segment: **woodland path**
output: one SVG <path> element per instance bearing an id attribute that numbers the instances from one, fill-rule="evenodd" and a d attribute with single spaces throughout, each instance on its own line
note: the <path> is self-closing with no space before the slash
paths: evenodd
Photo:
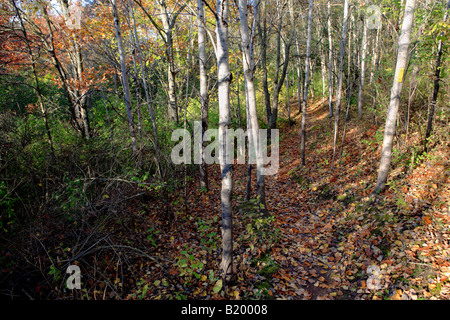
<path id="1" fill-rule="evenodd" d="M 246 180 L 246 165 L 235 165 L 233 173 L 233 222 L 235 282 L 226 288 L 216 291 L 220 258 L 220 174 L 218 166 L 210 166 L 210 191 L 201 193 L 195 179 L 189 183 L 186 205 L 180 188 L 180 195 L 171 194 L 172 210 L 176 212 L 169 228 L 159 199 L 147 200 L 146 211 L 152 230 L 165 230 L 152 236 L 155 244 L 151 254 L 176 262 L 152 268 L 142 280 L 151 284 L 145 299 L 162 299 L 173 298 L 181 291 L 187 299 L 406 299 L 437 297 L 448 299 L 450 290 L 449 231 L 450 216 L 445 204 L 450 194 L 445 160 L 427 161 L 406 173 L 400 164 L 391 171 L 391 179 L 398 181 L 379 197 L 370 197 L 374 186 L 381 141 L 377 137 L 381 128 L 352 118 L 348 123 L 342 157 L 337 156 L 334 168 L 331 168 L 333 128 L 327 105 L 319 101 L 308 110 L 306 167 L 302 167 L 300 161 L 299 115 L 295 116 L 295 122 L 290 128 L 285 122 L 280 125 L 280 168 L 277 174 L 266 177 L 266 197 L 268 209 L 273 220 L 264 232 L 277 232 L 279 237 L 275 245 L 251 236 L 247 225 L 253 224 L 253 232 L 258 216 L 248 216 L 253 206 L 244 201 Z M 198 279 L 185 273 L 186 269 L 178 263 L 189 254 L 193 260 L 202 264 Z M 449 149 L 439 148 L 436 159 L 448 159 Z M 380 269 L 381 278 L 373 278 L 368 271 L 368 267 Z M 256 180 L 253 173 L 253 199 Z M 338 151 L 341 146 L 342 132 L 341 128 Z M 143 202 L 136 200 L 136 208 Z"/>

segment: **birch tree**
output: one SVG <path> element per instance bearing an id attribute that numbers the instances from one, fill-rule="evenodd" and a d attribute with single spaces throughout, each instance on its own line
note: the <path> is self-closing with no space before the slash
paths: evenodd
<path id="1" fill-rule="evenodd" d="M 367 19 L 363 19 L 363 36 L 361 48 L 361 62 L 360 79 L 358 97 L 358 104 L 357 108 L 358 110 L 358 114 L 361 118 L 362 115 L 363 103 L 363 96 L 365 81 L 365 65 L 367 46 L 367 35 L 368 31 L 367 24 Z"/>
<path id="2" fill-rule="evenodd" d="M 230 126 L 230 90 L 231 76 L 229 64 L 229 50 L 228 27 L 229 22 L 228 18 L 229 6 L 228 0 L 217 0 L 216 23 L 216 35 L 217 39 L 216 52 L 218 67 L 218 91 L 219 113 L 219 156 L 222 184 L 221 188 L 222 220 L 222 253 L 221 270 L 223 278 L 226 282 L 230 281 L 233 274 L 233 258 L 232 207 L 232 201 L 231 203 L 233 185 L 232 172 L 233 169 L 230 152 L 229 139 L 227 132 Z"/>
<path id="3" fill-rule="evenodd" d="M 314 2 L 313 0 L 309 0 L 308 17 L 307 39 L 307 43 L 305 65 L 305 80 L 303 96 L 302 110 L 301 131 L 301 161 L 303 166 L 307 165 L 306 164 L 305 147 L 306 141 L 306 124 L 307 108 L 308 92 L 310 81 L 309 82 L 310 72 L 310 64 L 311 48 L 312 26 L 312 20 L 313 6 Z"/>
<path id="4" fill-rule="evenodd" d="M 339 71 L 338 76 L 338 84 L 336 96 L 336 100 L 334 114 L 335 117 L 334 122 L 334 129 L 333 152 L 332 165 L 334 165 L 334 161 L 336 150 L 336 145 L 338 136 L 339 126 L 340 107 L 341 103 L 343 82 L 343 75 L 344 59 L 347 30 L 349 11 L 349 0 L 345 0 L 344 5 L 343 24 L 340 45 Z"/>
<path id="5" fill-rule="evenodd" d="M 381 158 L 376 185 L 373 193 L 379 193 L 384 189 L 387 181 L 389 169 L 392 157 L 393 140 L 396 128 L 396 123 L 401 91 L 403 86 L 405 67 L 406 69 L 411 34 L 414 18 L 414 13 L 416 4 L 416 0 L 407 0 L 406 2 L 401 31 L 398 42 L 398 49 L 396 66 L 394 79 L 391 91 L 390 103 L 387 112 L 383 143 L 381 154 Z"/>
<path id="6" fill-rule="evenodd" d="M 333 90 L 333 40 L 332 36 L 331 17 L 331 0 L 329 0 L 327 4 L 327 18 L 328 40 L 328 69 L 329 67 L 328 73 L 329 71 L 328 78 L 328 85 L 329 105 L 329 113 L 330 119 L 333 115 L 333 108 L 332 104 Z"/>
<path id="7" fill-rule="evenodd" d="M 246 120 L 250 122 L 250 128 L 249 135 L 250 145 L 253 146 L 256 159 L 257 189 L 257 202 L 259 210 L 264 215 L 268 214 L 265 201 L 265 181 L 263 172 L 264 168 L 263 157 L 261 147 L 261 143 L 259 135 L 259 127 L 257 115 L 256 97 L 256 93 L 254 81 L 254 74 L 255 70 L 254 59 L 252 53 L 252 44 L 250 31 L 248 26 L 247 9 L 247 0 L 239 0 L 239 10 L 240 26 L 242 46 L 244 78 L 246 87 L 246 98 L 249 118 Z M 256 5 L 254 10 L 258 11 L 258 6 Z M 251 150 L 249 150 L 250 155 Z"/>
<path id="8" fill-rule="evenodd" d="M 202 129 L 201 135 L 202 137 L 202 145 L 198 146 L 201 150 L 200 178 L 200 184 L 201 188 L 208 189 L 208 180 L 207 167 L 205 162 L 204 149 L 205 148 L 204 135 L 208 127 L 208 85 L 207 81 L 206 58 L 206 42 L 205 19 L 205 12 L 203 0 L 197 0 L 198 31 L 199 68 L 200 92 L 201 117 Z"/>

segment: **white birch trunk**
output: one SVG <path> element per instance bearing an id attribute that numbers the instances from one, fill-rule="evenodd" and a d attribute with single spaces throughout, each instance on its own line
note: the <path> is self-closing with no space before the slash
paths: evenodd
<path id="1" fill-rule="evenodd" d="M 221 270 L 223 278 L 226 282 L 230 281 L 233 274 L 233 260 L 232 213 L 232 201 L 231 203 L 233 185 L 232 174 L 233 169 L 227 133 L 230 125 L 230 89 L 231 75 L 229 65 L 228 15 L 229 7 L 228 0 L 217 0 L 216 24 L 217 46 L 218 78 L 219 125 L 219 157 L 222 181 L 221 195 L 222 213 L 222 253 Z"/>
<path id="2" fill-rule="evenodd" d="M 208 191 L 208 177 L 204 151 L 207 142 L 203 142 L 205 133 L 208 127 L 208 86 L 207 82 L 206 57 L 206 40 L 205 19 L 204 0 L 197 0 L 198 20 L 198 37 L 199 59 L 199 67 L 200 89 L 201 118 L 202 124 L 202 145 L 198 146 L 201 150 L 202 161 L 200 165 L 200 186 Z"/>
<path id="3" fill-rule="evenodd" d="M 311 46 L 312 24 L 312 16 L 314 0 L 309 0 L 308 18 L 307 41 L 306 55 L 305 64 L 305 79 L 302 108 L 301 133 L 301 161 L 303 166 L 307 165 L 306 164 L 305 148 L 306 140 L 306 122 L 307 110 L 308 90 L 310 82 L 309 78 L 310 76 L 310 66 Z"/>
<path id="4" fill-rule="evenodd" d="M 343 27 L 342 30 L 340 52 L 339 65 L 338 82 L 338 86 L 336 96 L 335 110 L 334 128 L 333 154 L 332 162 L 332 166 L 334 165 L 334 161 L 336 150 L 336 145 L 338 136 L 339 124 L 340 108 L 342 95 L 343 79 L 344 56 L 345 52 L 345 46 L 347 33 L 347 29 L 349 6 L 349 1 L 345 0 L 344 5 Z"/>
<path id="5" fill-rule="evenodd" d="M 358 99 L 358 113 L 360 117 L 362 116 L 363 102 L 363 96 L 365 81 L 365 63 L 367 47 L 367 22 L 365 18 L 363 21 L 363 35 L 361 53 L 361 59 L 360 82 L 359 86 Z"/>
<path id="6" fill-rule="evenodd" d="M 405 11 L 402 25 L 401 34 L 398 41 L 398 49 L 397 60 L 394 79 L 391 93 L 390 104 L 387 113 L 382 150 L 381 158 L 377 181 L 375 188 L 374 193 L 378 193 L 383 190 L 386 184 L 390 165 L 392 157 L 393 138 L 395 133 L 397 116 L 400 100 L 400 96 L 403 84 L 405 71 L 409 49 L 411 32 L 414 19 L 414 13 L 416 4 L 416 0 L 407 0 L 405 7 Z"/>

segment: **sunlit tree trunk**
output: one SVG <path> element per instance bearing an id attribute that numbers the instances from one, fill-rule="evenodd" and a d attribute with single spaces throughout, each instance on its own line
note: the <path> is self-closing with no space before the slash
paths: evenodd
<path id="1" fill-rule="evenodd" d="M 313 6 L 314 2 L 313 0 L 309 0 L 308 18 L 307 41 L 306 55 L 305 64 L 305 82 L 304 87 L 302 109 L 301 132 L 301 161 L 303 166 L 307 165 L 306 164 L 305 146 L 306 144 L 306 125 L 307 109 L 308 91 L 310 83 L 309 76 L 310 78 L 310 64 L 311 48 L 312 26 L 312 18 Z"/>
<path id="2" fill-rule="evenodd" d="M 258 5 L 262 5 L 262 15 L 258 14 L 255 18 L 261 45 L 261 55 L 260 60 L 262 72 L 262 84 L 264 95 L 265 109 L 266 107 L 267 123 L 269 124 L 271 116 L 271 100 L 269 90 L 268 81 L 267 58 L 267 42 L 269 41 L 267 33 L 267 27 L 266 8 L 264 2 L 263 2 Z M 261 13 L 261 8 L 258 12 Z M 262 23 L 260 22 L 262 18 Z"/>
<path id="3" fill-rule="evenodd" d="M 293 0 L 289 0 L 288 4 L 289 6 L 289 10 L 291 27 L 293 27 L 293 33 L 292 35 L 295 47 L 296 72 L 297 76 L 297 97 L 299 108 L 300 111 L 302 100 L 302 90 L 301 85 L 302 87 L 301 80 L 300 80 L 302 76 L 301 73 L 301 62 L 298 37 L 295 26 L 296 26 L 295 19 Z"/>
<path id="4" fill-rule="evenodd" d="M 334 161 L 336 152 L 336 146 L 338 135 L 339 128 L 340 108 L 342 95 L 343 81 L 343 75 L 344 59 L 347 31 L 349 8 L 349 0 L 344 0 L 344 7 L 343 24 L 341 38 L 339 63 L 338 84 L 336 96 L 336 100 L 334 114 L 335 117 L 334 122 L 334 130 L 333 151 L 332 166 L 334 165 Z"/>
<path id="5" fill-rule="evenodd" d="M 290 49 L 292 41 L 293 27 L 292 25 L 291 27 L 289 39 L 287 39 L 284 48 L 284 60 L 281 65 L 281 47 L 282 35 L 282 20 L 280 16 L 277 33 L 277 50 L 276 67 L 273 86 L 274 87 L 272 97 L 271 103 L 272 103 L 270 119 L 269 124 L 269 129 L 275 129 L 277 125 L 278 114 L 279 94 L 284 83 L 288 67 L 290 54 Z"/>
<path id="6" fill-rule="evenodd" d="M 232 201 L 231 203 L 233 185 L 232 172 L 233 169 L 227 132 L 230 126 L 230 90 L 231 76 L 229 64 L 229 50 L 228 27 L 229 22 L 228 17 L 229 7 L 228 0 L 217 0 L 216 25 L 217 46 L 218 80 L 219 123 L 219 157 L 222 181 L 221 193 L 222 215 L 222 253 L 221 270 L 224 281 L 229 282 L 233 274 L 233 258 L 232 207 Z"/>
<path id="7" fill-rule="evenodd" d="M 393 140 L 395 132 L 398 109 L 400 101 L 400 96 L 403 84 L 405 68 L 406 68 L 411 32 L 414 19 L 414 13 L 416 4 L 416 0 L 406 0 L 405 11 L 401 31 L 398 42 L 398 47 L 397 60 L 394 79 L 391 93 L 390 104 L 387 113 L 380 164 L 377 181 L 374 191 L 374 193 L 379 193 L 385 188 L 392 156 Z"/>
<path id="8" fill-rule="evenodd" d="M 328 64 L 329 71 L 328 78 L 328 84 L 329 106 L 329 114 L 331 118 L 333 115 L 332 97 L 333 95 L 333 87 L 334 83 L 333 82 L 333 40 L 332 36 L 331 17 L 331 0 L 329 0 L 327 4 L 327 17 L 328 39 L 328 59 L 329 57 Z"/>
<path id="9" fill-rule="evenodd" d="M 166 57 L 168 60 L 168 67 L 167 71 L 168 83 L 168 96 L 169 100 L 168 111 L 169 119 L 174 122 L 179 122 L 178 110 L 177 93 L 176 76 L 175 63 L 174 58 L 175 60 L 173 45 L 173 29 L 174 25 L 172 20 L 169 16 L 165 2 L 160 2 L 161 15 L 161 19 L 163 23 L 164 28 L 164 32 L 166 47 Z"/>
<path id="10" fill-rule="evenodd" d="M 263 215 L 267 215 L 268 213 L 265 200 L 265 181 L 263 172 L 264 168 L 263 157 L 261 147 L 261 143 L 259 135 L 259 127 L 257 115 L 256 97 L 256 93 L 254 81 L 254 74 L 255 70 L 254 59 L 252 54 L 252 46 L 250 30 L 248 26 L 247 9 L 247 0 L 239 0 L 239 12 L 242 46 L 244 77 L 246 85 L 246 98 L 248 109 L 248 117 L 247 119 L 250 123 L 250 144 L 254 149 L 254 153 L 256 157 L 257 192 L 257 202 L 259 210 Z M 256 5 L 255 12 L 259 9 Z"/>
<path id="11" fill-rule="evenodd" d="M 200 171 L 200 184 L 201 188 L 208 189 L 208 178 L 207 167 L 205 162 L 204 149 L 206 145 L 206 141 L 204 141 L 204 135 L 208 127 L 208 90 L 206 62 L 206 42 L 205 19 L 204 0 L 197 0 L 198 29 L 199 70 L 200 90 L 200 105 L 201 111 L 202 133 L 202 145 L 197 147 L 201 148 L 202 159 L 199 167 Z"/>
<path id="12" fill-rule="evenodd" d="M 365 81 L 365 65 L 367 46 L 367 23 L 366 19 L 363 19 L 363 35 L 361 53 L 361 59 L 360 82 L 359 86 L 358 99 L 358 113 L 360 117 L 362 116 L 363 102 L 363 97 Z"/>

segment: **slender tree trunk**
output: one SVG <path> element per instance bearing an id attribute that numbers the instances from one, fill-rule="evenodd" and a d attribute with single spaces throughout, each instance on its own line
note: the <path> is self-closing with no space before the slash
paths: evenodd
<path id="1" fill-rule="evenodd" d="M 267 122 L 269 124 L 271 117 L 271 100 L 269 90 L 268 81 L 267 58 L 267 52 L 266 47 L 269 40 L 267 33 L 267 25 L 266 10 L 263 2 L 263 13 L 262 15 L 263 23 L 261 27 L 261 15 L 259 15 L 255 18 L 256 20 L 261 47 L 261 67 L 263 76 L 262 83 L 263 90 L 264 94 L 264 98 L 266 110 Z"/>
<path id="2" fill-rule="evenodd" d="M 379 63 L 380 41 L 381 31 L 381 26 L 377 31 L 374 43 L 372 49 L 374 53 L 372 57 L 372 66 L 370 76 L 369 85 L 373 85 L 372 84 L 374 80 L 375 73 L 377 72 L 377 68 Z"/>
<path id="3" fill-rule="evenodd" d="M 253 52 L 250 31 L 248 26 L 247 9 L 247 0 L 239 0 L 240 31 L 241 31 L 243 61 L 244 77 L 246 85 L 246 98 L 249 118 L 246 120 L 250 122 L 250 144 L 254 149 L 256 157 L 257 190 L 257 202 L 259 210 L 265 217 L 268 213 L 265 200 L 265 190 L 264 167 L 263 157 L 261 147 L 261 143 L 259 135 L 259 127 L 257 115 L 256 96 L 256 92 L 254 82 L 254 75 L 255 69 L 253 57 L 251 53 Z M 255 9 L 256 13 L 259 9 L 256 5 Z"/>
<path id="4" fill-rule="evenodd" d="M 302 107 L 301 133 L 301 161 L 303 166 L 307 165 L 306 164 L 306 154 L 305 150 L 306 140 L 306 127 L 307 107 L 308 95 L 310 71 L 311 42 L 312 32 L 312 17 L 314 1 L 313 0 L 309 0 L 308 18 L 307 41 L 306 55 L 305 64 L 305 76 L 304 93 Z"/>
<path id="5" fill-rule="evenodd" d="M 405 7 L 405 11 L 402 25 L 401 34 L 398 41 L 398 50 L 394 81 L 392 86 L 390 104 L 387 113 L 385 129 L 382 150 L 381 158 L 377 181 L 374 191 L 374 193 L 378 193 L 382 191 L 386 184 L 390 165 L 392 157 L 393 138 L 395 133 L 397 116 L 400 100 L 400 96 L 404 79 L 404 74 L 406 66 L 410 41 L 411 31 L 414 19 L 414 13 L 416 4 L 416 0 L 407 0 Z"/>
<path id="6" fill-rule="evenodd" d="M 205 155 L 204 150 L 206 146 L 206 141 L 204 141 L 204 135 L 208 127 L 208 90 L 206 62 L 206 42 L 205 19 L 204 0 L 197 0 L 198 20 L 198 36 L 199 58 L 199 67 L 200 89 L 201 120 L 202 124 L 202 143 L 201 147 L 202 160 L 200 166 L 200 187 L 208 190 L 209 186 L 208 181 L 208 176 L 207 167 L 205 161 Z"/>
<path id="7" fill-rule="evenodd" d="M 277 125 L 278 111 L 279 98 L 279 94 L 284 83 L 289 63 L 290 49 L 292 41 L 292 34 L 293 26 L 291 26 L 291 35 L 285 44 L 284 49 L 284 57 L 283 66 L 280 76 L 281 58 L 281 43 L 282 21 L 280 18 L 280 21 L 277 32 L 277 50 L 276 69 L 274 79 L 274 89 L 272 97 L 272 101 L 271 115 L 269 123 L 269 129 L 275 129 Z"/>
<path id="8" fill-rule="evenodd" d="M 301 73 L 302 72 L 301 67 L 301 62 L 298 37 L 295 26 L 295 20 L 294 9 L 293 0 L 289 0 L 288 4 L 289 6 L 290 19 L 291 25 L 293 28 L 293 41 L 295 41 L 295 58 L 296 62 L 297 84 L 297 99 L 299 107 L 299 110 L 301 110 L 302 98 L 302 94 Z M 291 123 L 289 120 L 289 124 L 291 125 Z M 289 113 L 289 118 L 290 116 L 290 111 Z"/>
<path id="9" fill-rule="evenodd" d="M 333 156 L 331 164 L 334 165 L 334 162 L 336 150 L 336 145 L 338 136 L 339 126 L 339 122 L 341 99 L 342 96 L 343 78 L 344 56 L 345 52 L 345 48 L 347 32 L 348 15 L 349 9 L 349 0 L 344 0 L 344 9 L 343 24 L 341 38 L 340 52 L 339 65 L 338 84 L 334 115 L 335 116 L 334 123 L 334 129 L 333 152 Z"/>
<path id="10" fill-rule="evenodd" d="M 221 271 L 225 282 L 229 282 L 233 274 L 233 261 L 232 210 L 232 201 L 231 203 L 233 185 L 232 172 L 233 168 L 228 139 L 227 132 L 230 126 L 230 89 L 231 75 L 229 65 L 229 51 L 228 26 L 229 22 L 228 18 L 229 6 L 228 0 L 217 0 L 216 25 L 217 45 L 218 79 L 219 124 L 219 155 L 222 183 L 221 193 L 222 213 L 222 252 Z"/>
<path id="11" fill-rule="evenodd" d="M 125 60 L 125 52 L 123 46 L 121 33 L 120 28 L 120 23 L 119 16 L 117 11 L 116 0 L 112 0 L 113 14 L 115 30 L 117 41 L 120 62 L 122 75 L 123 89 L 124 87 L 125 102 L 127 113 L 128 119 L 128 123 L 132 145 L 133 157 L 135 165 L 137 165 L 137 158 L 138 150 L 134 126 L 132 110 L 130 90 L 128 80 L 126 69 Z"/>
<path id="12" fill-rule="evenodd" d="M 431 135 L 432 130 L 435 111 L 437 99 L 439 91 L 440 85 L 441 75 L 440 77 L 441 69 L 441 64 L 443 52 L 443 43 L 441 38 L 438 44 L 438 51 L 435 65 L 434 80 L 434 87 L 431 101 L 429 109 L 426 132 L 424 143 L 424 150 L 427 151 L 428 147 L 428 141 Z M 448 16 L 450 8 L 450 0 L 449 0 L 447 4 L 446 12 L 445 12 L 443 21 L 446 23 Z"/>
<path id="13" fill-rule="evenodd" d="M 288 123 L 290 127 L 291 125 L 291 117 L 290 100 L 290 90 L 289 75 L 289 71 L 286 78 L 286 107 L 288 115 Z"/>
<path id="14" fill-rule="evenodd" d="M 365 81 L 365 63 L 367 47 L 367 23 L 366 19 L 363 19 L 363 35 L 361 53 L 361 59 L 360 82 L 359 86 L 358 99 L 358 114 L 360 118 L 362 116 L 363 104 L 363 96 Z"/>
<path id="15" fill-rule="evenodd" d="M 139 138 L 143 137 L 142 136 L 142 132 L 141 111 L 141 93 L 140 88 L 139 73 L 137 65 L 138 61 L 138 50 L 137 41 L 134 36 L 136 35 L 132 31 L 131 19 L 130 14 L 130 6 L 125 6 L 127 23 L 128 24 L 130 41 L 132 48 L 132 57 L 134 73 L 133 78 L 135 86 L 136 106 L 136 111 L 138 120 L 137 123 L 137 129 Z"/>
<path id="16" fill-rule="evenodd" d="M 49 16 L 47 11 L 46 4 L 42 1 L 38 1 L 41 9 L 44 15 L 49 32 L 48 37 L 40 34 L 39 35 L 44 43 L 47 51 L 50 57 L 51 61 L 53 65 L 57 71 L 58 76 L 61 82 L 64 93 L 68 102 L 69 107 L 69 111 L 71 115 L 71 124 L 77 132 L 81 133 L 82 136 L 85 137 L 85 131 L 83 127 L 83 121 L 82 121 L 77 101 L 74 100 L 73 93 L 69 86 L 69 79 L 66 71 L 57 56 L 54 44 L 54 38 L 53 34 L 52 23 Z"/>
<path id="17" fill-rule="evenodd" d="M 328 84 L 329 105 L 329 109 L 330 119 L 333 115 L 333 108 L 332 104 L 333 92 L 333 84 L 334 86 L 333 79 L 333 40 L 332 36 L 331 17 L 331 0 L 329 0 L 327 4 L 328 16 L 327 16 L 328 38 L 328 46 L 329 50 L 328 51 L 329 61 L 328 69 L 329 67 Z"/>
<path id="18" fill-rule="evenodd" d="M 326 93 L 326 61 L 325 54 L 322 47 L 320 47 L 320 58 L 321 68 L 322 86 L 322 100 L 325 99 Z"/>
<path id="19" fill-rule="evenodd" d="M 146 100 L 148 107 L 152 123 L 152 127 L 154 138 L 154 144 L 158 153 L 159 151 L 159 146 L 157 130 L 156 125 L 156 120 L 153 109 L 153 104 L 151 94 L 151 89 L 149 84 L 147 80 L 148 74 L 146 69 L 145 64 L 140 47 L 140 43 L 139 38 L 137 31 L 135 18 L 134 11 L 131 0 L 129 0 L 129 4 L 130 8 L 133 25 L 133 31 L 135 38 L 136 44 L 136 48 L 138 56 L 140 63 L 140 67 Z M 159 163 L 158 166 L 159 168 Z"/>
<path id="20" fill-rule="evenodd" d="M 168 96 L 169 98 L 168 113 L 170 121 L 178 123 L 179 119 L 178 112 L 177 92 L 176 75 L 177 71 L 175 69 L 175 60 L 173 44 L 173 39 L 174 15 L 169 15 L 165 1 L 161 2 L 160 3 L 161 18 L 164 28 L 164 33 L 166 48 L 166 57 L 168 61 L 167 78 L 168 76 Z"/>

